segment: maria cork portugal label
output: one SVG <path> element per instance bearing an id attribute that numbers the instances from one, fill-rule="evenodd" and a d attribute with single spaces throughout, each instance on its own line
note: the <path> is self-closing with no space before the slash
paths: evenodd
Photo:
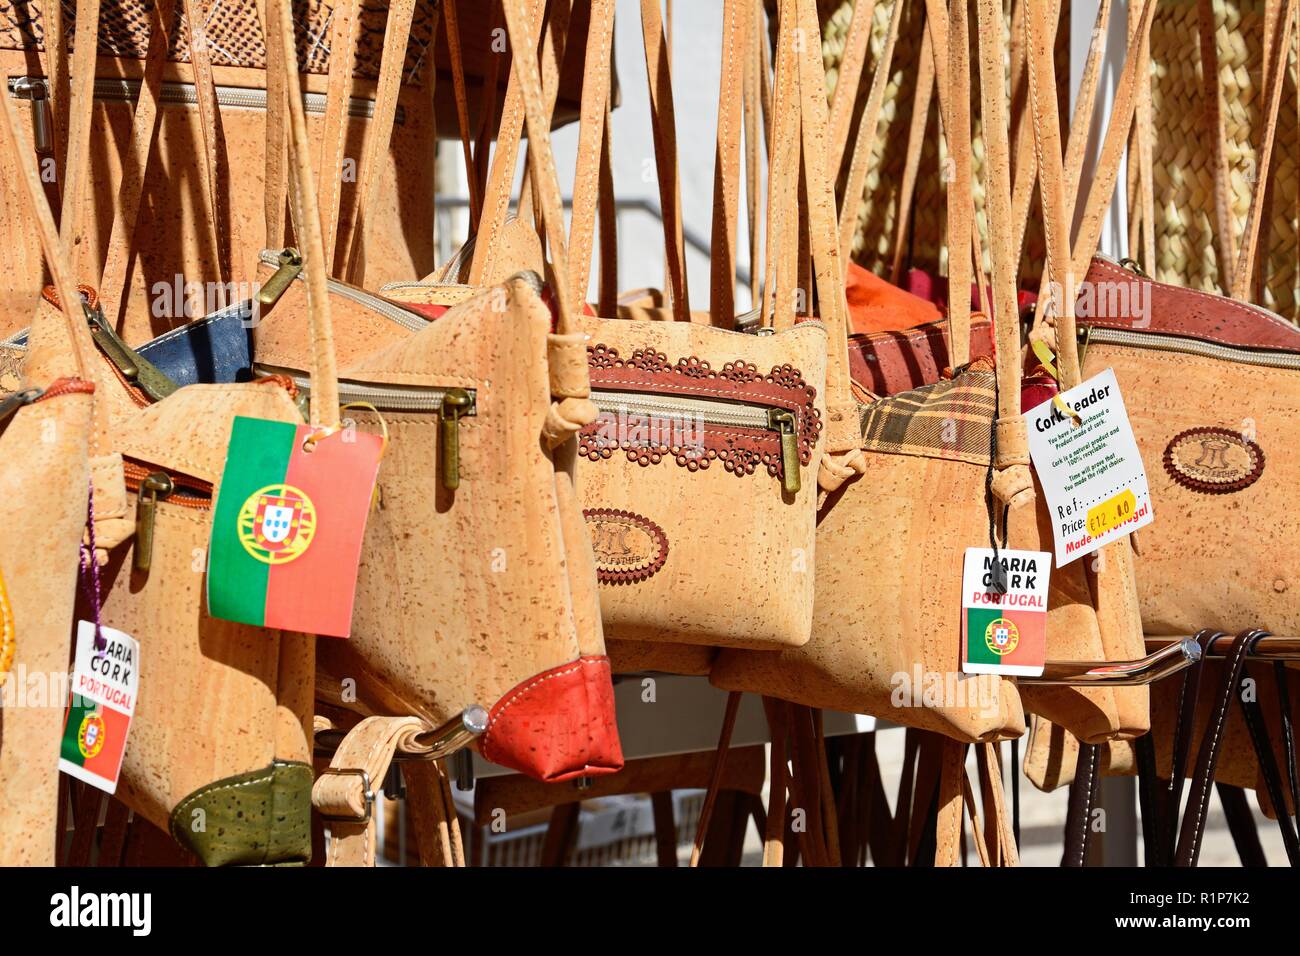
<path id="1" fill-rule="evenodd" d="M 962 672 L 967 673 L 987 673 L 1030 676 L 1042 675 L 1044 667 L 1048 583 L 1052 557 L 1050 553 L 1000 549 L 996 554 L 990 548 L 968 548 L 965 554 L 962 597 Z M 1001 567 L 1008 587 L 1005 594 L 992 590 L 994 562 Z"/>
<path id="2" fill-rule="evenodd" d="M 350 633 L 357 570 L 365 527 L 382 451 L 382 437 L 348 428 L 311 441 L 310 426 L 240 416 L 234 420 L 227 458 L 214 507 L 207 586 L 208 611 L 212 616 L 247 624 L 327 636 L 347 637 Z"/>
<path id="3" fill-rule="evenodd" d="M 629 511 L 610 509 L 586 509 L 584 515 L 591 533 L 598 580 L 604 584 L 633 584 L 647 580 L 662 568 L 668 556 L 668 540 L 662 528 L 650 519 Z"/>
<path id="4" fill-rule="evenodd" d="M 59 770 L 110 794 L 115 792 L 126 747 L 140 683 L 139 665 L 140 651 L 138 642 L 126 633 L 101 625 L 102 646 L 96 647 L 96 630 L 93 622 L 82 620 L 78 625 L 70 693 L 59 755 Z"/>

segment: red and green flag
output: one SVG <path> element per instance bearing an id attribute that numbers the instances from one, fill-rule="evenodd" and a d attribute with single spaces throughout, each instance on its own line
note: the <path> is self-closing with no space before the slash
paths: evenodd
<path id="1" fill-rule="evenodd" d="M 60 769 L 81 780 L 112 792 L 115 788 L 124 753 L 131 716 L 112 707 L 80 695 L 74 695 L 66 713 L 64 731 L 60 748 Z"/>
<path id="2" fill-rule="evenodd" d="M 207 588 L 209 613 L 214 617 L 271 628 L 340 637 L 349 636 L 360 551 L 382 449 L 381 436 L 349 428 L 309 441 L 314 431 L 308 426 L 240 416 L 235 419 L 213 516 Z"/>

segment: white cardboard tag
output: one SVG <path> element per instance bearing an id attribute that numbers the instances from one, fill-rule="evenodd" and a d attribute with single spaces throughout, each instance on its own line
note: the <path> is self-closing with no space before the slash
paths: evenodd
<path id="1" fill-rule="evenodd" d="M 1046 498 L 1052 522 L 1057 567 L 1061 567 L 1153 521 L 1152 507 L 1146 474 L 1113 370 L 1108 369 L 1060 395 L 1065 404 L 1079 413 L 1083 422 L 1077 426 L 1050 400 L 1025 413 L 1031 459 Z"/>
<path id="2" fill-rule="evenodd" d="M 95 649 L 95 624 L 83 620 L 78 623 L 74 666 L 60 752 L 59 769 L 110 794 L 115 792 L 138 692 L 140 651 L 138 641 L 123 632 L 104 626 L 99 629 L 106 641 L 104 649 Z"/>

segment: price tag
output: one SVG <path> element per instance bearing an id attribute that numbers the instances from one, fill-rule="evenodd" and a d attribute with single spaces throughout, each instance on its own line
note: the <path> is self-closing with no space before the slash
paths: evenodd
<path id="1" fill-rule="evenodd" d="M 95 648 L 95 624 L 83 620 L 78 623 L 74 667 L 60 751 L 59 770 L 110 794 L 115 792 L 138 693 L 140 652 L 138 642 L 123 632 L 104 626 L 99 629 L 105 641 L 103 648 Z"/>
<path id="2" fill-rule="evenodd" d="M 1000 549 L 996 554 L 989 548 L 968 548 L 965 555 L 962 598 L 962 672 L 1031 676 L 1041 675 L 1044 669 L 1048 585 L 1051 568 L 1051 555 L 1047 553 Z M 1007 592 L 998 593 L 993 586 L 997 566 L 1001 569 Z"/>
<path id="3" fill-rule="evenodd" d="M 1044 493 L 1052 522 L 1056 561 L 1058 568 L 1100 548 L 1104 545 L 1151 522 L 1153 514 L 1146 474 L 1113 370 L 1108 369 L 1060 396 L 1064 403 L 1079 414 L 1078 422 L 1066 415 L 1050 400 L 1025 413 L 1030 455 Z"/>

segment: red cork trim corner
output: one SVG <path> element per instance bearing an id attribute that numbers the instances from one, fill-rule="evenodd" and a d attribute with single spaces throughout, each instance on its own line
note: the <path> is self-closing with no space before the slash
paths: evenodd
<path id="1" fill-rule="evenodd" d="M 578 777 L 611 774 L 623 768 L 623 756 L 617 730 L 610 663 L 606 655 L 582 657 L 532 676 L 504 695 L 489 711 L 489 727 L 482 740 L 481 753 L 485 759 L 546 782 L 558 782 Z"/>

